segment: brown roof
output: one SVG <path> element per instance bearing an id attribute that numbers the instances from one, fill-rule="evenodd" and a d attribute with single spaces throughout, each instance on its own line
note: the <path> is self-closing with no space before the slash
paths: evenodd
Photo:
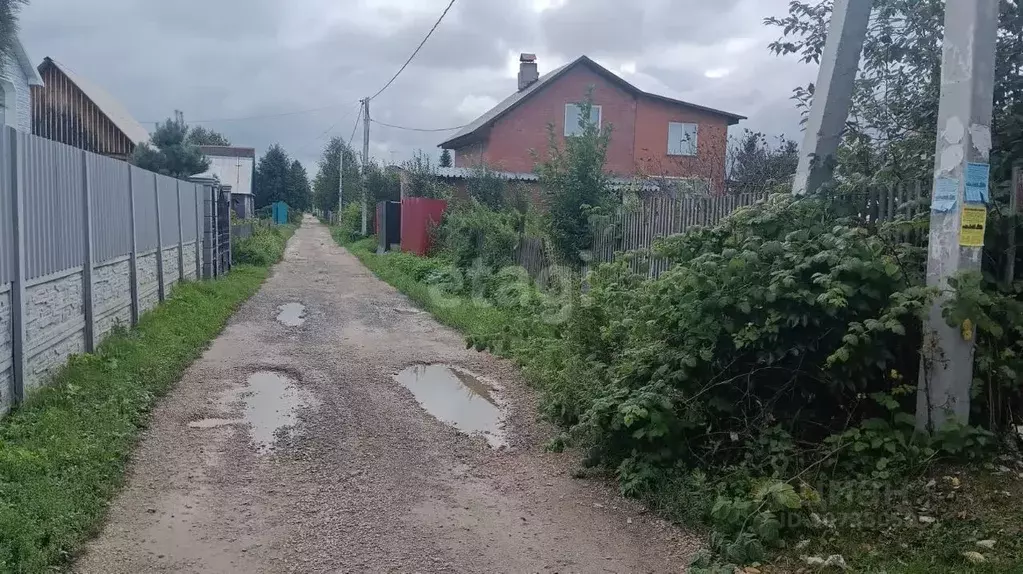
<path id="1" fill-rule="evenodd" d="M 580 65 L 585 65 L 611 82 L 636 96 L 642 96 L 721 116 L 727 119 L 730 125 L 747 118 L 744 116 L 643 91 L 584 55 L 571 62 L 549 72 L 525 89 L 514 93 L 491 109 L 466 126 L 453 136 L 438 146 L 447 149 L 454 149 L 465 145 L 475 140 L 484 129 L 567 72 Z"/>

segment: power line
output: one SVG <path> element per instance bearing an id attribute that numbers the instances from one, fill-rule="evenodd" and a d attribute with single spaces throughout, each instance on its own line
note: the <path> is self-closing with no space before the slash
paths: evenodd
<path id="1" fill-rule="evenodd" d="M 240 117 L 226 118 L 217 118 L 197 120 L 191 120 L 187 123 L 192 124 L 243 121 L 258 119 L 265 119 L 292 116 L 339 108 L 340 107 L 349 105 L 356 102 L 351 102 L 341 105 L 334 105 L 272 114 L 266 114 Z M 139 123 L 153 124 L 157 124 L 161 121 L 144 121 Z"/>
<path id="2" fill-rule="evenodd" d="M 354 124 L 352 132 L 348 141 L 348 146 L 350 147 L 359 124 L 359 121 L 361 118 L 364 107 L 360 106 L 358 115 Z"/>
<path id="3" fill-rule="evenodd" d="M 404 64 L 392 78 L 375 94 L 368 99 L 372 100 L 378 96 L 391 85 L 411 62 L 419 52 L 423 46 L 437 28 L 455 2 L 455 0 L 451 0 L 448 5 L 442 13 L 437 21 L 416 49 Z"/>
<path id="4" fill-rule="evenodd" d="M 375 119 L 371 119 L 371 122 L 384 126 L 396 129 L 419 132 L 441 132 L 458 130 L 467 127 L 469 124 L 448 128 L 420 128 L 401 126 L 386 123 Z"/>
<path id="5" fill-rule="evenodd" d="M 300 148 L 299 155 L 309 148 L 310 145 L 321 139 L 330 132 L 342 121 L 349 116 L 352 110 L 350 110 L 342 116 L 316 137 Z M 359 108 L 361 116 L 361 105 Z M 356 122 L 358 122 L 357 118 Z"/>

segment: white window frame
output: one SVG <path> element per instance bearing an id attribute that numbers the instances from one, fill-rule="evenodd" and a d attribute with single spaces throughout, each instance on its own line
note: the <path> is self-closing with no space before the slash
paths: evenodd
<path id="1" fill-rule="evenodd" d="M 681 157 L 694 157 L 698 155 L 699 143 L 699 124 L 691 122 L 668 122 L 667 155 Z M 681 126 L 683 134 L 687 133 L 686 126 L 693 126 L 693 130 L 694 136 L 691 147 L 691 153 L 687 153 L 681 146 L 684 142 L 678 142 L 680 148 L 676 151 L 673 147 L 673 140 L 671 136 L 673 125 Z"/>
<path id="2" fill-rule="evenodd" d="M 578 120 L 574 123 L 569 122 L 569 112 L 570 106 L 578 108 L 582 105 L 578 103 L 566 103 L 564 113 L 564 137 L 572 137 L 582 135 L 574 132 L 578 129 Z M 594 104 L 591 111 L 596 111 L 598 117 L 596 123 L 598 129 L 600 129 L 602 124 L 602 106 Z M 572 131 L 570 134 L 570 128 Z"/>

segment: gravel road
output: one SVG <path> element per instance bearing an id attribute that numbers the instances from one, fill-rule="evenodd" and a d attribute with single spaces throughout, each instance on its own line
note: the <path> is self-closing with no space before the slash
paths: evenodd
<path id="1" fill-rule="evenodd" d="M 316 572 L 603 573 L 682 572 L 700 540 L 655 518 L 616 494 L 612 484 L 572 478 L 578 455 L 545 453 L 541 447 L 553 430 L 536 420 L 535 399 L 510 363 L 465 348 L 462 337 L 421 312 L 332 241 L 325 227 L 307 216 L 262 290 L 241 308 L 218 339 L 155 410 L 123 489 L 112 504 L 107 524 L 73 565 L 74 572 L 102 574 L 156 572 L 252 573 Z M 429 414 L 394 375 L 413 364 L 449 364 L 477 374 L 504 409 L 507 447 L 492 448 L 484 437 L 468 435 Z"/>

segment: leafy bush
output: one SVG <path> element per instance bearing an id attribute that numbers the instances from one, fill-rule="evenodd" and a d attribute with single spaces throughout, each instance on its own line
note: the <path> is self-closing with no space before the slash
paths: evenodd
<path id="1" fill-rule="evenodd" d="M 445 216 L 435 235 L 439 249 L 459 268 L 466 269 L 475 266 L 480 266 L 490 270 L 494 270 L 514 263 L 514 251 L 518 241 L 518 234 L 515 228 L 519 217 L 516 213 L 495 211 L 482 204 L 456 204 Z"/>
<path id="2" fill-rule="evenodd" d="M 343 243 L 354 241 L 362 237 L 361 230 L 361 205 L 356 202 L 351 202 L 344 206 L 339 215 L 338 228 Z"/>
<path id="3" fill-rule="evenodd" d="M 257 227 L 252 236 L 232 242 L 232 259 L 235 264 L 250 264 L 260 266 L 268 266 L 277 262 L 282 258 L 291 229 L 286 227 L 272 225 L 268 227 Z"/>

